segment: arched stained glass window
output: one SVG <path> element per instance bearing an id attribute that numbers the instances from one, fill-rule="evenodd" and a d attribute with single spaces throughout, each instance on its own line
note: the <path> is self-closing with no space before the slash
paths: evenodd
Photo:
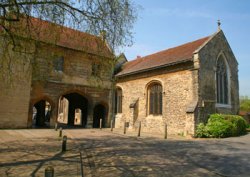
<path id="1" fill-rule="evenodd" d="M 228 84 L 228 73 L 227 66 L 223 57 L 221 55 L 217 61 L 216 78 L 217 97 L 217 103 L 222 104 L 227 104 L 229 103 L 228 92 L 229 87 Z"/>

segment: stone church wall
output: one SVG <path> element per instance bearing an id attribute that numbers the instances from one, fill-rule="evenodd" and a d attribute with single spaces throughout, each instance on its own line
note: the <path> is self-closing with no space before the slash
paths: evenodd
<path id="1" fill-rule="evenodd" d="M 122 113 L 116 115 L 116 128 L 122 128 L 124 125 L 124 121 L 129 122 L 129 129 L 138 129 L 138 122 L 141 121 L 142 131 L 151 132 L 164 133 L 165 122 L 168 126 L 168 134 L 183 134 L 187 133 L 193 134 L 194 130 L 194 114 L 192 113 L 187 114 L 186 112 L 188 107 L 194 102 L 195 98 L 195 88 L 193 83 L 194 81 L 194 76 L 195 72 L 191 70 L 183 70 L 169 73 L 158 73 L 152 74 L 153 72 L 149 74 L 144 73 L 143 77 L 133 77 L 136 79 L 129 79 L 125 80 L 119 79 L 116 86 L 121 88 L 123 93 L 122 108 Z M 162 83 L 163 92 L 162 96 L 163 100 L 163 108 L 162 115 L 160 116 L 147 115 L 147 85 L 155 81 Z M 136 101 L 138 105 L 138 113 L 134 117 L 133 110 L 135 108 L 130 108 L 131 104 L 135 103 Z"/>
<path id="2" fill-rule="evenodd" d="M 203 121 L 201 122 L 206 122 L 210 114 L 217 112 L 218 113 L 234 114 L 238 114 L 239 108 L 239 95 L 238 72 L 238 64 L 232 51 L 222 31 L 221 31 L 212 38 L 212 40 L 200 50 L 198 55 L 200 64 L 199 75 L 199 95 L 200 115 L 198 122 Z M 218 106 L 216 103 L 216 63 L 217 59 L 220 54 L 224 55 L 227 61 L 229 67 L 230 73 L 229 84 L 230 82 L 230 89 L 229 98 L 231 98 L 229 105 L 225 106 Z"/>

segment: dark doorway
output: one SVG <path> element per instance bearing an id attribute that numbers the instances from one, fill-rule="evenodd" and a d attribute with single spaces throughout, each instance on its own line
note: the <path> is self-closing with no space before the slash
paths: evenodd
<path id="1" fill-rule="evenodd" d="M 77 93 L 71 93 L 63 96 L 63 98 L 66 98 L 68 102 L 67 107 L 64 107 L 60 108 L 59 106 L 59 110 L 62 109 L 67 109 L 67 111 L 61 111 L 63 112 L 67 112 L 67 124 L 71 126 L 81 126 L 86 127 L 87 122 L 88 108 L 88 100 L 84 97 L 81 95 Z M 62 100 L 61 98 L 59 102 Z M 60 106 L 60 103 L 59 104 Z"/>
<path id="2" fill-rule="evenodd" d="M 93 128 L 99 128 L 100 126 L 100 119 L 102 119 L 102 127 L 105 127 L 106 117 L 106 109 L 103 105 L 99 104 L 97 105 L 96 105 L 94 109 L 93 120 Z"/>
<path id="3" fill-rule="evenodd" d="M 40 101 L 35 104 L 34 103 L 33 112 L 32 123 L 33 127 L 49 127 L 50 125 L 51 109 L 51 105 L 46 100 L 42 100 Z"/>

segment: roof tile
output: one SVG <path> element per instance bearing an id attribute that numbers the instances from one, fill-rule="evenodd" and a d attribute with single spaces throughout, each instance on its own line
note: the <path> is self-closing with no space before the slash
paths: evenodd
<path id="1" fill-rule="evenodd" d="M 158 68 L 157 67 L 184 61 L 188 60 L 192 60 L 193 54 L 193 52 L 205 43 L 211 37 L 209 36 L 197 40 L 192 42 L 187 43 L 179 46 L 161 51 L 147 56 L 138 58 L 134 60 L 127 62 L 124 66 L 121 72 L 120 72 L 115 76 L 120 76 L 141 72 L 148 69 Z"/>
<path id="2" fill-rule="evenodd" d="M 68 48 L 73 49 L 104 56 L 109 57 L 113 56 L 111 52 L 106 44 L 100 37 L 83 32 L 63 26 L 36 18 L 32 17 L 24 17 L 18 22 L 13 23 L 11 30 L 16 34 L 23 37 L 32 39 L 44 42 L 49 43 Z"/>

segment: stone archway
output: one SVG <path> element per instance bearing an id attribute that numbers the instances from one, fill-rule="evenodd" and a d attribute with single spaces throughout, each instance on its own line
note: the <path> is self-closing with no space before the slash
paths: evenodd
<path id="1" fill-rule="evenodd" d="M 74 93 L 76 92 L 72 93 L 69 93 L 64 95 L 59 99 L 58 116 L 58 122 L 61 123 L 66 124 L 70 126 L 79 126 L 86 127 L 87 122 L 88 110 L 88 100 L 83 96 L 78 93 Z"/>
<path id="2" fill-rule="evenodd" d="M 43 99 L 37 102 L 33 105 L 32 124 L 33 127 L 49 127 L 50 125 L 50 121 L 52 108 L 51 105 L 47 100 Z"/>
<path id="3" fill-rule="evenodd" d="M 101 104 L 99 104 L 94 107 L 93 120 L 93 128 L 99 128 L 100 126 L 100 119 L 102 119 L 102 127 L 105 127 L 107 116 L 107 111 L 106 107 Z"/>

